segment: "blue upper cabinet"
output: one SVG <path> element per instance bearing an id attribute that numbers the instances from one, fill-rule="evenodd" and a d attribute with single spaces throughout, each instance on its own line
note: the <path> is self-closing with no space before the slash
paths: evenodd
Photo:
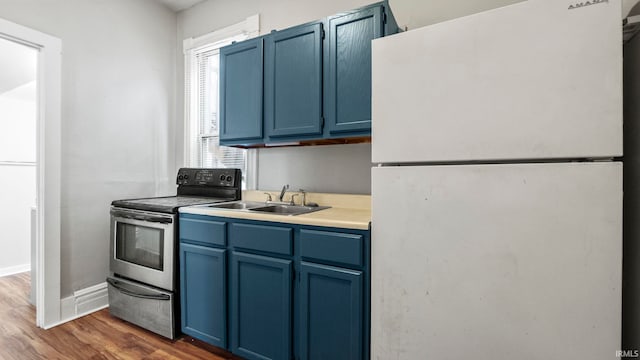
<path id="1" fill-rule="evenodd" d="M 346 132 L 359 133 L 366 135 L 370 134 L 371 124 L 371 40 L 383 36 L 383 6 L 376 6 L 367 8 L 354 12 L 329 18 L 329 45 L 327 51 L 328 63 L 326 101 L 326 114 L 328 130 L 332 137 Z"/>
<path id="2" fill-rule="evenodd" d="M 356 142 L 371 135 L 371 43 L 373 39 L 398 32 L 398 27 L 386 0 L 374 4 L 309 23 L 270 33 L 260 38 L 240 42 L 221 49 L 220 66 L 220 137 L 222 145 L 247 147 L 268 144 L 299 142 L 310 144 L 337 143 L 350 138 Z"/>
<path id="3" fill-rule="evenodd" d="M 320 136 L 322 132 L 322 70 L 323 28 L 322 23 L 315 23 L 296 27 L 273 33 L 265 39 L 265 54 L 264 108 L 267 142 L 279 139 L 312 135 Z"/>
<path id="4" fill-rule="evenodd" d="M 220 144 L 225 145 L 240 145 L 258 143 L 262 142 L 263 132 L 263 38 L 256 38 L 227 46 L 220 50 Z"/>

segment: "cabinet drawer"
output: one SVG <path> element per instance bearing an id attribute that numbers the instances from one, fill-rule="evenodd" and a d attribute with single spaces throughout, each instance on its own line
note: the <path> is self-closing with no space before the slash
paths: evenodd
<path id="1" fill-rule="evenodd" d="M 292 245 L 293 229 L 285 227 L 269 226 L 232 223 L 230 226 L 230 244 L 234 247 L 269 252 L 286 255 L 292 255 L 293 251 Z"/>
<path id="2" fill-rule="evenodd" d="M 221 222 L 202 219 L 187 218 L 181 217 L 180 220 L 180 241 L 184 240 L 213 245 L 226 246 L 226 222 Z"/>
<path id="3" fill-rule="evenodd" d="M 356 234 L 340 233 L 300 229 L 300 252 L 302 257 L 307 259 L 325 261 L 359 266 L 363 266 L 363 236 Z"/>

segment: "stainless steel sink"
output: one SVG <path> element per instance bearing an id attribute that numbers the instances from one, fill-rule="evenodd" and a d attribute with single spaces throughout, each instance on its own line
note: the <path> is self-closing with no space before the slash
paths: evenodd
<path id="1" fill-rule="evenodd" d="M 330 207 L 324 206 L 315 206 L 317 207 L 294 205 L 267 205 L 269 206 L 258 207 L 249 209 L 250 211 L 261 212 L 283 215 L 287 215 L 291 216 L 309 213 L 329 208 Z"/>
<path id="2" fill-rule="evenodd" d="M 255 202 L 237 201 L 239 202 L 222 203 L 218 204 L 208 205 L 206 206 L 208 207 L 220 209 L 241 210 L 246 210 L 258 207 L 262 207 L 266 204 L 262 202 Z"/>
<path id="3" fill-rule="evenodd" d="M 305 214 L 329 208 L 329 206 L 306 206 L 296 205 L 274 204 L 268 204 L 264 202 L 240 201 L 236 201 L 236 202 L 222 203 L 217 204 L 205 205 L 206 207 L 225 210 L 239 211 L 260 212 L 289 216 Z"/>

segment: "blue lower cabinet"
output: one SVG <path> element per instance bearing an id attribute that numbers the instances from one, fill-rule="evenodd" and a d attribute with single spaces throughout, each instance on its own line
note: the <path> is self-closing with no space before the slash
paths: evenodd
<path id="1" fill-rule="evenodd" d="M 226 254 L 227 250 L 207 247 L 196 245 L 180 243 L 181 322 L 181 328 L 183 333 L 218 347 L 227 348 L 227 341 L 226 272 Z"/>
<path id="2" fill-rule="evenodd" d="M 292 352 L 291 332 L 292 322 L 292 261 L 269 257 L 249 254 L 233 251 L 231 258 L 230 298 L 231 316 L 230 320 L 231 334 L 231 352 L 247 359 L 257 359 L 290 360 Z"/>
<path id="3" fill-rule="evenodd" d="M 317 264 L 301 262 L 300 303 L 300 359 L 323 360 L 355 360 L 363 358 L 363 272 Z"/>

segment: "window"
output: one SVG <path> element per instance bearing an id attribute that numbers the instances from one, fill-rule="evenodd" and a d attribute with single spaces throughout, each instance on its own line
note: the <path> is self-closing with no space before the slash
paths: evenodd
<path id="1" fill-rule="evenodd" d="M 196 58 L 197 98 L 197 112 L 194 117 L 197 123 L 198 134 L 197 139 L 197 165 L 201 167 L 215 167 L 241 168 L 246 174 L 246 150 L 230 147 L 219 146 L 219 128 L 218 124 L 219 98 L 219 46 L 209 50 L 196 53 Z M 219 45 L 227 45 L 231 41 L 225 41 Z"/>
<path id="2" fill-rule="evenodd" d="M 243 176 L 243 189 L 255 187 L 256 166 L 254 150 L 250 150 L 221 146 L 219 144 L 219 49 L 235 41 L 240 41 L 258 35 L 258 14 L 238 24 L 197 38 L 184 40 L 186 80 L 185 93 L 185 163 L 192 167 L 231 168 L 241 168 Z"/>

